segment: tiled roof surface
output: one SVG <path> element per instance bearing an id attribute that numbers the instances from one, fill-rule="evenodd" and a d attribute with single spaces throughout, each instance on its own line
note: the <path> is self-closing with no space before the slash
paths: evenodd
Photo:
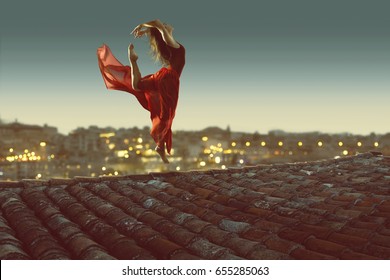
<path id="1" fill-rule="evenodd" d="M 238 169 L 148 174 L 122 177 L 55 179 L 47 181 L 23 180 L 19 182 L 0 182 L 0 259 L 390 259 L 390 158 L 369 153 L 345 158 L 304 163 L 265 165 Z"/>

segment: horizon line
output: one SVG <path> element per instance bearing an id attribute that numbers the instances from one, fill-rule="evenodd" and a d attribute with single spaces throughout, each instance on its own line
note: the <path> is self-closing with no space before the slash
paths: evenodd
<path id="1" fill-rule="evenodd" d="M 126 127 L 115 127 L 110 125 L 106 126 L 100 126 L 95 124 L 91 124 L 87 126 L 79 126 L 72 129 L 67 132 L 60 132 L 61 130 L 58 126 L 50 125 L 46 123 L 42 125 L 38 124 L 31 124 L 20 122 L 16 119 L 12 121 L 5 120 L 0 118 L 0 124 L 19 124 L 29 126 L 37 126 L 42 127 L 46 126 L 51 127 L 57 129 L 59 134 L 69 134 L 74 131 L 78 129 L 88 129 L 92 127 L 96 127 L 99 129 L 108 129 L 108 128 L 117 130 L 124 129 L 131 129 L 135 128 L 139 129 L 143 129 L 147 126 L 150 130 L 150 125 Z M 289 134 L 309 134 L 313 133 L 328 134 L 348 134 L 355 135 L 368 136 L 372 134 L 379 135 L 386 135 L 390 133 L 390 131 L 384 133 L 380 133 L 373 131 L 369 133 L 356 133 L 347 131 L 333 132 L 327 132 L 319 130 L 312 130 L 290 131 L 284 129 L 277 128 L 273 129 L 269 129 L 266 133 L 267 134 L 274 132 Z M 232 130 L 229 124 L 224 128 L 218 125 L 212 125 L 199 129 L 175 129 L 175 131 L 180 132 L 200 132 L 209 129 L 217 129 L 224 130 L 226 131 L 229 127 L 231 133 L 256 134 L 265 134 L 258 131 L 259 130 L 255 130 L 251 132 L 247 131 Z"/>

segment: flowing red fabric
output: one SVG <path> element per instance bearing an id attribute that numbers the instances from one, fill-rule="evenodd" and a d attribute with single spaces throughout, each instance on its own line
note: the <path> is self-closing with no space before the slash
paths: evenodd
<path id="1" fill-rule="evenodd" d="M 170 68 L 162 68 L 157 73 L 143 77 L 138 84 L 139 91 L 132 89 L 131 68 L 120 63 L 115 57 L 107 45 L 104 45 L 97 50 L 98 64 L 107 89 L 119 90 L 128 92 L 135 96 L 141 105 L 150 112 L 150 116 L 152 123 L 151 135 L 158 146 L 162 147 L 165 142 L 167 152 L 170 153 L 172 145 L 172 133 L 171 128 L 175 113 L 178 100 L 179 86 L 179 76 L 177 72 Z"/>

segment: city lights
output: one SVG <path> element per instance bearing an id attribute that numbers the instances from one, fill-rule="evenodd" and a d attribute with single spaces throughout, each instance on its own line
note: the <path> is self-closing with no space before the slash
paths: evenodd
<path id="1" fill-rule="evenodd" d="M 109 149 L 112 150 L 115 148 L 115 144 L 113 143 L 112 143 L 108 145 Z"/>
<path id="2" fill-rule="evenodd" d="M 122 158 L 126 156 L 127 154 L 128 156 L 128 151 L 126 150 L 120 150 L 118 151 L 117 152 L 117 157 Z"/>
<path id="3" fill-rule="evenodd" d="M 99 135 L 101 139 L 102 138 L 110 138 L 115 136 L 115 133 L 113 132 L 109 132 L 107 133 L 102 133 Z"/>
<path id="4" fill-rule="evenodd" d="M 64 137 L 54 133 L 49 135 L 31 132 L 22 135 L 33 135 L 14 141 L 12 137 L 1 139 L 4 143 L 0 150 L 1 171 L 5 174 L 0 177 L 6 180 L 16 180 L 26 178 L 37 178 L 38 174 L 45 178 L 60 177 L 71 178 L 75 176 L 118 176 L 129 172 L 136 174 L 144 174 L 149 172 L 186 171 L 200 169 L 227 169 L 231 167 L 254 166 L 258 164 L 271 164 L 281 162 L 292 162 L 318 160 L 326 158 L 341 157 L 361 153 L 366 153 L 375 147 L 380 153 L 388 154 L 390 147 L 387 135 L 361 135 L 341 134 L 333 135 L 322 133 L 286 133 L 277 131 L 272 134 L 264 135 L 233 132 L 228 135 L 212 129 L 208 137 L 201 132 L 175 132 L 174 147 L 168 157 L 171 163 L 170 167 L 161 163 L 159 155 L 154 151 L 155 144 L 152 138 L 145 131 L 138 129 L 120 129 L 115 132 L 93 127 L 88 129 L 80 128 Z"/>

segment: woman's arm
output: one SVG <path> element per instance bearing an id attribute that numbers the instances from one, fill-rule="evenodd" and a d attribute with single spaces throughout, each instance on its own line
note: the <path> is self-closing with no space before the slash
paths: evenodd
<path id="1" fill-rule="evenodd" d="M 179 48 L 180 46 L 174 38 L 172 34 L 160 20 L 156 19 L 156 20 L 151 21 L 138 25 L 131 33 L 137 38 L 142 36 L 148 31 L 144 30 L 141 29 L 145 28 L 155 28 L 159 30 L 165 43 L 170 46 L 175 48 Z"/>

